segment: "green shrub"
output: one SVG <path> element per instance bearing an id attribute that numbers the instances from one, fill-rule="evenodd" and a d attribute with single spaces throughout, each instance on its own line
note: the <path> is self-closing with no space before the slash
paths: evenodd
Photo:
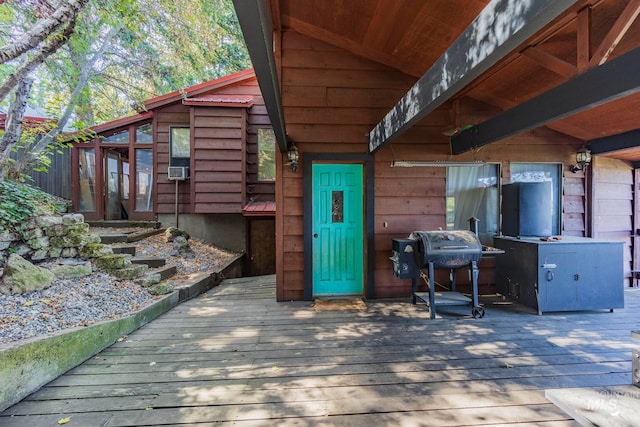
<path id="1" fill-rule="evenodd" d="M 37 188 L 25 184 L 8 181 L 0 182 L 0 230 L 4 230 L 12 232 L 20 232 L 22 227 L 28 218 L 32 216 L 56 212 L 57 203 L 55 197 Z"/>

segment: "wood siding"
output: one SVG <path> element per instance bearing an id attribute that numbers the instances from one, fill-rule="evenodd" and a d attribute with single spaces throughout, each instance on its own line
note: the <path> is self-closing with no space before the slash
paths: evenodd
<path id="1" fill-rule="evenodd" d="M 194 111 L 194 156 L 192 160 L 193 169 L 192 174 L 192 185 L 194 196 L 192 201 L 191 212 L 198 213 L 240 213 L 244 204 L 244 176 L 245 166 L 243 148 L 245 136 L 246 110 L 242 108 L 204 107 L 193 107 Z"/>
<path id="2" fill-rule="evenodd" d="M 634 175 L 632 167 L 623 161 L 602 157 L 595 157 L 593 163 L 593 200 L 592 237 L 603 239 L 621 241 L 625 242 L 624 261 L 624 267 L 625 277 L 631 277 L 632 261 L 632 244 L 631 237 L 633 233 L 633 201 Z"/>
<path id="3" fill-rule="evenodd" d="M 244 129 L 243 134 L 246 142 L 244 155 L 245 157 L 246 170 L 244 175 L 245 179 L 246 201 L 255 200 L 274 200 L 275 186 L 274 181 L 258 181 L 258 129 L 263 128 L 271 129 L 271 125 L 263 99 L 256 79 L 254 78 L 235 85 L 216 91 L 216 94 L 243 95 L 252 95 L 254 104 L 248 110 L 244 120 Z"/>
<path id="4" fill-rule="evenodd" d="M 170 157 L 170 127 L 175 126 L 186 127 L 190 126 L 190 108 L 181 104 L 172 104 L 165 107 L 160 108 L 154 112 L 154 133 L 155 148 L 154 159 L 156 166 L 154 175 L 156 179 L 156 189 L 155 212 L 160 214 L 171 213 L 175 213 L 176 187 L 176 183 L 167 179 L 167 169 L 169 165 Z M 179 213 L 186 213 L 190 211 L 191 197 L 190 180 L 177 183 L 179 207 Z"/>
<path id="5" fill-rule="evenodd" d="M 373 62 L 363 59 L 331 45 L 289 31 L 282 34 L 281 72 L 284 115 L 289 137 L 297 144 L 303 158 L 306 152 L 343 153 L 367 153 L 369 132 L 415 81 L 414 78 Z M 425 118 L 375 155 L 374 214 L 375 263 L 373 267 L 376 298 L 410 296 L 410 281 L 393 277 L 389 259 L 392 238 L 405 237 L 413 230 L 445 228 L 445 208 L 446 173 L 444 168 L 391 168 L 391 160 L 450 160 L 449 138 L 442 132 L 469 123 L 476 123 L 490 112 L 490 107 L 474 101 L 462 100 L 448 103 Z M 455 160 L 482 160 L 501 164 L 504 182 L 508 182 L 510 162 L 551 162 L 564 164 L 564 203 L 563 222 L 567 233 L 582 235 L 584 212 L 584 186 L 580 175 L 569 172 L 570 164 L 575 161 L 575 152 L 581 142 L 547 129 L 538 129 L 483 148 L 478 152 L 456 156 Z M 292 174 L 283 155 L 279 163 L 278 188 L 282 195 L 277 218 L 277 235 L 278 259 L 277 296 L 279 300 L 302 299 L 304 286 L 303 239 L 303 189 L 302 170 Z M 488 260 L 481 271 L 481 284 L 493 284 L 492 261 Z"/>

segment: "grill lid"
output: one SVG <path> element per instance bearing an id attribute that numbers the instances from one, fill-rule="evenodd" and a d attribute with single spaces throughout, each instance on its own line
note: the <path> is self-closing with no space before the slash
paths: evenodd
<path id="1" fill-rule="evenodd" d="M 473 232 L 466 230 L 448 230 L 442 231 L 415 231 L 411 233 L 410 238 L 418 240 L 418 250 L 416 256 L 416 262 L 420 268 L 423 268 L 433 261 L 435 268 L 458 268 L 467 266 L 474 261 L 479 262 L 482 256 L 482 245 L 477 236 Z"/>

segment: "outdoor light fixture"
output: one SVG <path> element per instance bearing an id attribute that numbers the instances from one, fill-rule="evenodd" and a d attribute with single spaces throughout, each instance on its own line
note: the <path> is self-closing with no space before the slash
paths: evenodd
<path id="1" fill-rule="evenodd" d="M 289 163 L 288 163 L 292 172 L 297 172 L 298 168 L 299 154 L 298 150 L 294 143 L 292 143 L 287 153 Z"/>
<path id="2" fill-rule="evenodd" d="M 580 170 L 582 170 L 591 163 L 591 152 L 588 148 L 583 147 L 576 152 L 576 164 L 571 167 L 571 172 L 575 173 Z"/>
<path id="3" fill-rule="evenodd" d="M 459 161 L 461 162 L 451 161 L 438 160 L 432 161 L 415 161 L 395 160 L 391 162 L 391 167 L 408 167 L 406 168 L 415 167 L 477 167 L 485 165 L 485 161 Z"/>

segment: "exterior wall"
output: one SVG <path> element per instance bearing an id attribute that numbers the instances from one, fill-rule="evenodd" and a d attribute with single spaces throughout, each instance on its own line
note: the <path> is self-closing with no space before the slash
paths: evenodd
<path id="1" fill-rule="evenodd" d="M 216 246 L 222 248 L 235 252 L 246 252 L 246 237 L 245 233 L 246 225 L 246 219 L 240 214 L 187 214 L 179 214 L 178 223 L 179 227 L 187 232 L 194 237 Z M 161 214 L 157 216 L 163 227 L 174 226 L 176 223 L 174 214 Z"/>
<path id="2" fill-rule="evenodd" d="M 191 184 L 194 194 L 190 211 L 196 213 L 241 213 L 244 202 L 244 186 L 245 157 L 243 152 L 245 119 L 246 112 L 244 108 L 204 107 L 192 107 L 194 119 L 193 128 L 195 133 L 193 137 L 193 150 Z"/>
<path id="3" fill-rule="evenodd" d="M 258 129 L 263 128 L 271 128 L 270 122 L 261 92 L 256 79 L 255 78 L 245 81 L 240 84 L 228 87 L 215 92 L 221 95 L 227 94 L 232 95 L 251 95 L 255 103 L 248 110 L 245 116 L 244 127 L 244 136 L 246 140 L 245 149 L 245 161 L 246 169 L 244 174 L 246 182 L 245 188 L 247 201 L 256 199 L 269 200 L 274 200 L 275 189 L 273 181 L 258 181 Z"/>
<path id="4" fill-rule="evenodd" d="M 167 169 L 169 165 L 170 157 L 170 127 L 175 126 L 186 127 L 190 126 L 190 108 L 181 104 L 172 104 L 165 107 L 158 108 L 154 113 L 154 132 L 155 150 L 154 154 L 155 170 L 154 174 L 156 191 L 155 190 L 156 197 L 154 203 L 155 207 L 154 211 L 158 214 L 171 213 L 175 212 L 176 183 L 167 179 Z M 191 180 L 178 182 L 179 212 L 185 213 L 190 211 L 191 203 Z M 194 132 L 192 128 L 191 134 L 193 139 Z"/>
<path id="5" fill-rule="evenodd" d="M 355 56 L 335 47 L 290 31 L 282 34 L 281 71 L 284 116 L 289 138 L 299 147 L 302 163 L 305 153 L 368 153 L 368 133 L 414 82 L 415 78 Z M 392 238 L 407 236 L 413 230 L 436 229 L 445 226 L 445 168 L 391 168 L 391 160 L 446 160 L 450 158 L 448 137 L 442 132 L 465 123 L 476 123 L 489 112 L 487 107 L 477 103 L 456 101 L 439 108 L 388 145 L 374 154 L 374 220 L 375 258 L 373 269 L 375 298 L 410 296 L 410 281 L 393 278 L 389 257 Z M 303 235 L 303 170 L 292 173 L 283 154 L 278 163 L 278 212 L 276 221 L 277 243 L 277 296 L 279 300 L 303 299 L 304 286 Z M 504 180 L 509 181 L 509 162 L 560 162 L 565 164 L 565 189 L 582 180 L 567 172 L 580 145 L 578 141 L 546 129 L 540 129 L 483 148 L 480 152 L 457 156 L 455 160 L 479 160 L 501 163 Z M 481 280 L 488 284 L 493 281 L 491 261 L 487 261 Z M 566 221 L 574 211 L 563 214 Z"/>
<path id="6" fill-rule="evenodd" d="M 592 180 L 593 194 L 592 237 L 625 242 L 624 261 L 624 271 L 625 277 L 631 277 L 632 259 L 631 237 L 634 233 L 633 222 L 633 203 L 634 173 L 632 167 L 623 161 L 598 156 L 594 158 L 591 169 L 593 174 Z"/>

